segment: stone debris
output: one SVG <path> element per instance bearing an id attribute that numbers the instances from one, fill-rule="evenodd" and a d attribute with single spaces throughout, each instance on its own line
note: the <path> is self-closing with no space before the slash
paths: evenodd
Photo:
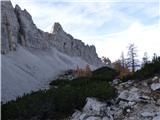
<path id="1" fill-rule="evenodd" d="M 112 100 L 113 105 L 108 105 L 107 103 L 98 101 L 96 98 L 87 98 L 87 102 L 82 111 L 77 111 L 72 115 L 71 120 L 160 120 L 160 96 L 156 97 L 156 99 L 155 100 L 154 94 L 157 94 L 155 95 L 160 94 L 159 91 L 152 91 L 150 85 L 142 84 L 140 83 L 145 82 L 147 82 L 146 83 L 151 80 L 153 82 L 150 84 L 157 84 L 156 81 L 157 80 L 147 79 L 148 80 L 141 81 L 137 81 L 135 82 L 130 80 L 130 81 L 122 83 L 115 85 L 115 86 L 117 89 L 119 94 L 117 98 L 118 99 Z M 160 79 L 156 77 L 155 77 L 152 79 Z M 154 92 L 155 93 L 153 94 L 152 92 Z"/>

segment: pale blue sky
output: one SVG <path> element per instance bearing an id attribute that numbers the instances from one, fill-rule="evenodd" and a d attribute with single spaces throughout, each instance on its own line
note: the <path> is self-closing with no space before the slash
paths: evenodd
<path id="1" fill-rule="evenodd" d="M 67 0 L 69 1 L 63 0 L 12 0 L 13 5 L 18 4 L 23 9 L 25 8 L 31 14 L 35 24 L 42 30 L 50 32 L 52 26 L 55 22 L 59 22 L 67 33 L 73 34 L 73 37 L 80 39 L 87 44 L 91 45 L 92 44 L 96 46 L 97 52 L 100 57 L 103 56 L 109 57 L 112 61 L 113 60 L 117 59 L 120 55 L 123 50 L 126 54 L 126 48 L 129 43 L 133 43 L 137 46 L 139 58 L 141 58 L 146 50 L 150 56 L 155 52 L 158 54 L 160 53 L 160 49 L 159 45 L 160 41 L 160 24 L 159 26 L 160 18 L 160 1 L 158 0 L 102 0 L 99 2 L 101 0 Z"/>

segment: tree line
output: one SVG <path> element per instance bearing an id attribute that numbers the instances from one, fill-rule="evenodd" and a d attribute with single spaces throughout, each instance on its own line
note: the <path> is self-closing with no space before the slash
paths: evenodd
<path id="1" fill-rule="evenodd" d="M 135 44 L 129 44 L 127 48 L 128 48 L 127 55 L 127 57 L 124 56 L 124 52 L 122 52 L 120 58 L 112 63 L 109 58 L 103 57 L 102 58 L 103 63 L 109 66 L 115 68 L 118 72 L 119 70 L 120 76 L 121 77 L 131 74 L 134 74 L 137 70 L 141 68 L 146 64 L 152 62 L 148 60 L 150 59 L 149 58 L 147 52 L 145 52 L 143 57 L 142 60 L 141 64 L 138 58 L 137 49 L 137 48 Z M 155 52 L 152 59 L 152 61 L 156 61 L 158 57 L 157 56 Z"/>

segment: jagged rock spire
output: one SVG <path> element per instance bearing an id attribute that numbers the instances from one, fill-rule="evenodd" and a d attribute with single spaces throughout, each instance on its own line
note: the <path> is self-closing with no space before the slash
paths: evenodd
<path id="1" fill-rule="evenodd" d="M 61 31 L 63 31 L 63 29 L 61 25 L 59 24 L 61 23 L 55 22 L 52 28 L 51 33 L 57 33 Z"/>
<path id="2" fill-rule="evenodd" d="M 16 4 L 15 7 L 16 12 L 17 11 L 21 10 L 20 6 Z"/>

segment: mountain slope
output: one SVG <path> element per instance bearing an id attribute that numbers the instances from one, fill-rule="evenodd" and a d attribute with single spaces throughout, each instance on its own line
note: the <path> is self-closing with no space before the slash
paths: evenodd
<path id="1" fill-rule="evenodd" d="M 75 58 L 72 58 L 62 53 L 61 53 L 54 48 L 48 51 L 39 51 L 39 50 L 33 53 L 20 46 L 19 46 L 16 51 L 17 52 L 13 52 L 13 51 L 6 55 L 2 55 L 2 101 L 7 101 L 13 99 L 14 99 L 18 96 L 20 96 L 24 94 L 22 93 L 28 92 L 32 90 L 36 90 L 42 88 L 47 87 L 49 81 L 54 79 L 54 77 L 63 71 L 72 68 L 76 68 L 77 65 L 84 68 L 87 63 L 79 58 L 73 57 Z"/>
<path id="2" fill-rule="evenodd" d="M 82 41 L 75 39 L 70 35 L 63 31 L 62 27 L 59 23 L 55 23 L 54 28 L 52 33 L 43 32 L 42 30 L 38 29 L 34 23 L 30 14 L 26 10 L 22 10 L 17 4 L 14 9 L 10 1 L 1 1 L 2 17 L 2 21 L 1 25 L 2 31 L 1 35 L 2 35 L 1 43 L 2 65 L 2 101 L 6 102 L 31 91 L 31 90 L 35 90 L 47 87 L 49 81 L 54 79 L 56 75 L 60 73 L 65 70 L 74 68 L 78 66 L 81 67 L 85 67 L 88 63 L 93 69 L 102 66 L 101 60 L 98 57 L 94 46 L 85 45 Z"/>

